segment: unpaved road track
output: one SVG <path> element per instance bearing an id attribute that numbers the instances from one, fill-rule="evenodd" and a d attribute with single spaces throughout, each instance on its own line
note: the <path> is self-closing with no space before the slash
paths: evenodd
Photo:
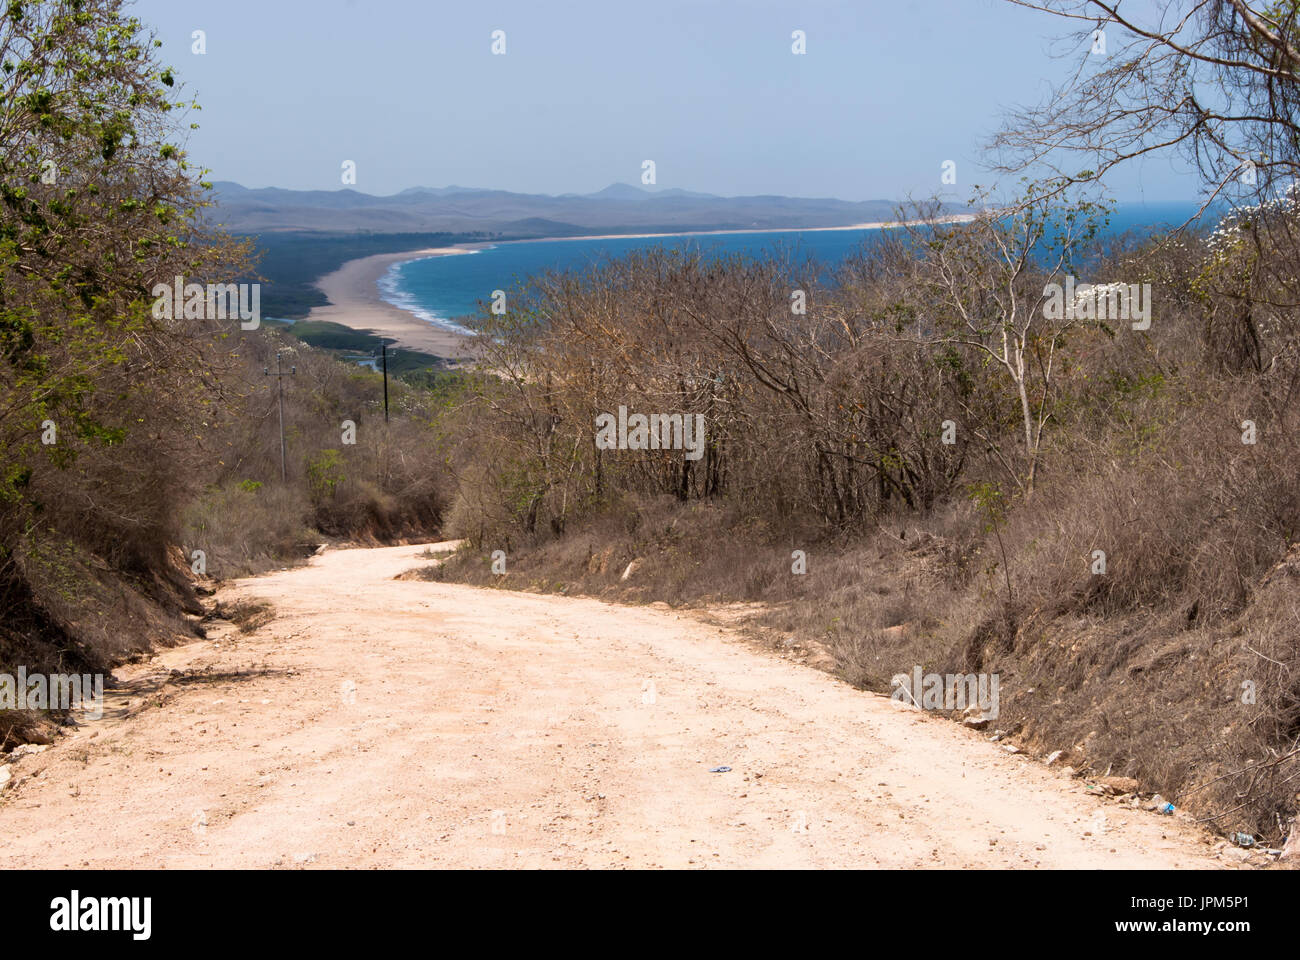
<path id="1" fill-rule="evenodd" d="M 239 582 L 222 599 L 262 599 L 274 605 L 276 619 L 248 635 L 229 629 L 129 669 L 104 719 L 11 766 L 15 782 L 0 798 L 0 843 L 5 867 L 835 867 L 1216 867 L 1204 838 L 1189 824 L 1099 801 L 1035 761 L 1007 754 L 978 734 L 852 689 L 819 671 L 787 662 L 717 628 L 664 610 L 393 578 L 425 563 L 421 546 L 329 551 L 305 567 Z M 180 670 L 160 689 L 158 676 Z"/>

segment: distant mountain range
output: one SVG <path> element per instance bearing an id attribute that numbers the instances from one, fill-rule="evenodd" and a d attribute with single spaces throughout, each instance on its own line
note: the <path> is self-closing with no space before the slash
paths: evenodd
<path id="1" fill-rule="evenodd" d="M 860 202 L 775 196 L 724 197 L 676 189 L 650 190 L 618 182 L 592 194 L 539 195 L 453 186 L 409 188 L 391 196 L 375 196 L 348 189 L 333 191 L 304 191 L 275 188 L 248 189 L 231 181 L 214 184 L 217 206 L 212 218 L 233 233 L 303 232 L 350 235 L 359 232 L 480 234 L 515 237 L 569 236 L 593 233 L 667 232 L 697 230 L 788 229 L 850 225 L 896 219 L 898 203 L 878 199 Z"/>

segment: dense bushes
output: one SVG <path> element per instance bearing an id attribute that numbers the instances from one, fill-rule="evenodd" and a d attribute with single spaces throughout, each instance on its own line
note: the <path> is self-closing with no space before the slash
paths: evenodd
<path id="1" fill-rule="evenodd" d="M 9 4 L 0 20 L 0 44 L 6 51 L 0 111 L 0 612 L 0 670 L 22 663 L 46 667 L 104 666 L 177 632 L 179 611 L 194 602 L 176 556 L 177 509 L 196 482 L 191 442 L 203 419 L 214 324 L 159 317 L 151 308 L 153 285 L 181 274 L 200 284 L 246 269 L 245 250 L 202 226 L 203 189 L 198 176 L 172 142 L 178 131 L 172 74 L 157 62 L 139 23 L 123 14 L 116 0 L 83 3 Z M 0 726 L 0 743 L 12 743 L 11 730 Z"/>

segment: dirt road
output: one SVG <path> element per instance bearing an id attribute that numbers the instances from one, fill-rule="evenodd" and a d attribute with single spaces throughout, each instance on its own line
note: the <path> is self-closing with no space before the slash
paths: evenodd
<path id="1" fill-rule="evenodd" d="M 1007 754 L 983 735 L 852 689 L 818 671 L 783 660 L 719 629 L 665 610 L 393 578 L 424 563 L 420 547 L 328 551 L 306 567 L 239 582 L 222 599 L 260 599 L 274 605 L 276 619 L 248 635 L 229 628 L 129 669 L 103 720 L 11 765 L 13 783 L 0 797 L 5 867 L 799 867 L 1206 867 L 1219 865 L 1199 831 L 1179 820 L 1101 802 L 1039 762 Z"/>

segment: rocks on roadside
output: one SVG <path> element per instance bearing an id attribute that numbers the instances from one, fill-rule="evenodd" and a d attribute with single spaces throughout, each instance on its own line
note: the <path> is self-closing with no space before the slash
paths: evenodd
<path id="1" fill-rule="evenodd" d="M 1136 794 L 1139 790 L 1139 783 L 1135 778 L 1127 777 L 1112 777 L 1100 777 L 1097 782 L 1104 790 L 1114 795 L 1125 794 Z"/>
<path id="2" fill-rule="evenodd" d="M 627 566 L 620 577 L 620 581 L 627 581 L 636 571 L 640 566 L 640 561 L 637 559 L 633 559 Z"/>
<path id="3" fill-rule="evenodd" d="M 1300 820 L 1292 823 L 1288 836 L 1282 848 L 1279 859 L 1284 860 L 1300 860 Z"/>

